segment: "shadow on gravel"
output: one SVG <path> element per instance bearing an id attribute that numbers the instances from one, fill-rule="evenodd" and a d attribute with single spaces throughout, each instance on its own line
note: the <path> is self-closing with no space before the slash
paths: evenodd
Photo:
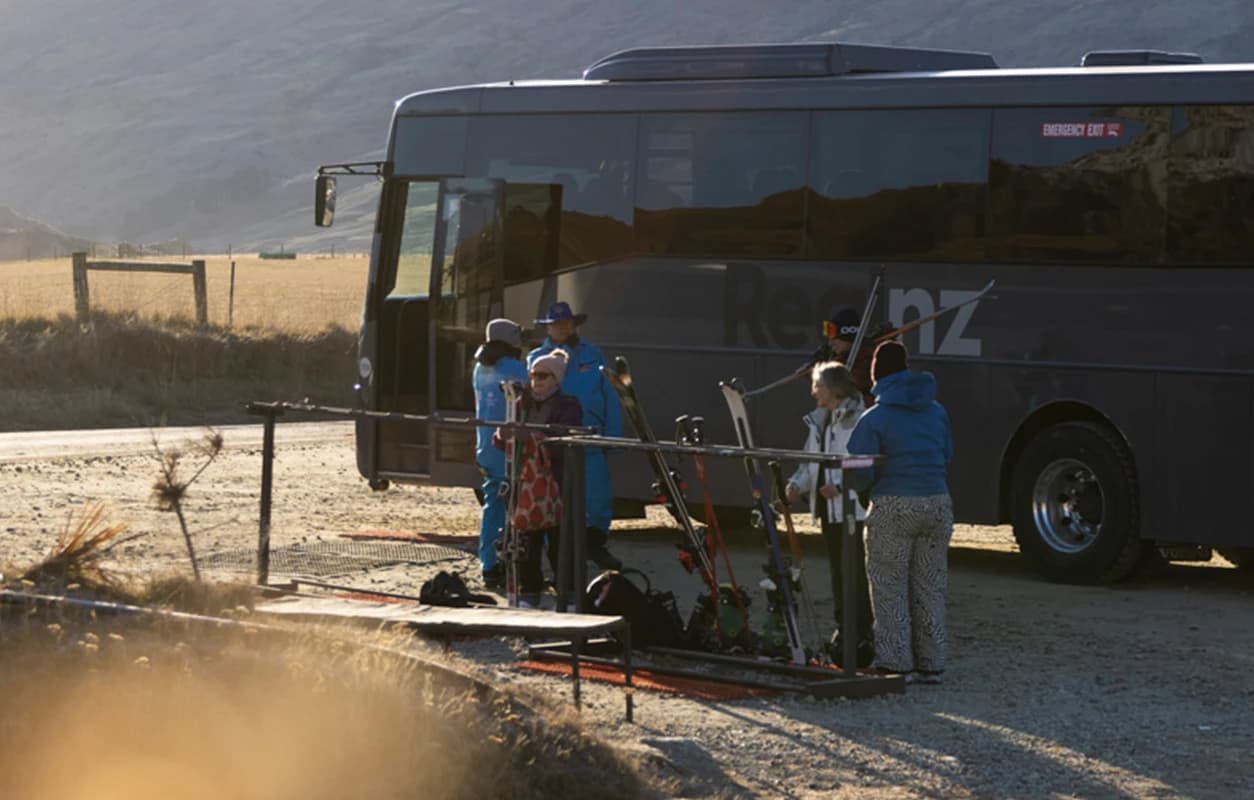
<path id="1" fill-rule="evenodd" d="M 1150 564 L 1129 578 L 1112 585 L 1113 589 L 1140 590 L 1178 588 L 1193 590 L 1207 590 L 1225 593 L 1247 593 L 1254 589 L 1254 574 L 1231 567 L 1206 564 L 1180 563 L 1159 563 Z M 952 570 L 1019 578 L 1044 584 L 1050 583 L 1030 570 L 1018 553 L 967 547 L 951 547 L 948 561 Z"/>

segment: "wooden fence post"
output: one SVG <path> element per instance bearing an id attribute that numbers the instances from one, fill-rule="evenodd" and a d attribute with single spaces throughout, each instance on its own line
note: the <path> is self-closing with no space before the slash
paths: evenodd
<path id="1" fill-rule="evenodd" d="M 236 262 L 232 259 L 230 270 L 229 301 L 228 299 L 228 328 L 233 327 L 233 306 L 235 290 L 235 282 Z"/>
<path id="2" fill-rule="evenodd" d="M 86 323 L 89 318 L 89 297 L 87 263 L 87 252 L 73 252 L 72 257 L 73 285 L 77 318 L 80 323 Z"/>
<path id="3" fill-rule="evenodd" d="M 207 326 L 208 322 L 207 305 L 207 297 L 205 267 L 204 259 L 192 260 L 194 289 L 196 308 L 197 324 L 201 326 Z"/>

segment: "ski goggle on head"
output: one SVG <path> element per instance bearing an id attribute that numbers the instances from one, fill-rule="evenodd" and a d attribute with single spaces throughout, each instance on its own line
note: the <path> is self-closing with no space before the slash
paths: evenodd
<path id="1" fill-rule="evenodd" d="M 824 337 L 829 338 L 852 337 L 857 335 L 859 328 L 855 325 L 837 325 L 830 321 L 825 320 L 822 324 L 822 329 Z"/>

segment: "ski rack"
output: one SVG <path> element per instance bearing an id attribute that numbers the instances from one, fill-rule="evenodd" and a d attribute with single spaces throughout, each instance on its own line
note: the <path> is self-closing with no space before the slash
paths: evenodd
<path id="1" fill-rule="evenodd" d="M 586 559 L 580 558 L 585 544 L 586 526 L 584 515 L 583 469 L 585 448 L 594 447 L 728 458 L 756 458 L 814 462 L 847 470 L 873 466 L 882 460 L 882 455 L 837 455 L 768 448 L 747 449 L 729 445 L 683 445 L 666 441 L 646 443 L 640 440 L 596 435 L 590 428 L 487 421 L 471 417 L 450 417 L 377 411 L 291 402 L 254 401 L 244 404 L 249 413 L 263 417 L 263 435 L 257 584 L 264 587 L 268 583 L 270 522 L 276 419 L 288 412 L 355 419 L 390 419 L 422 422 L 437 426 L 477 428 L 487 426 L 548 433 L 548 443 L 568 447 L 562 484 L 564 515 L 559 558 L 573 559 L 573 586 L 586 585 Z M 842 629 L 854 634 L 847 638 L 842 670 L 821 669 L 822 677 L 814 673 L 820 668 L 694 651 L 676 651 L 668 654 L 728 666 L 727 660 L 746 670 L 759 670 L 790 675 L 797 679 L 796 690 L 827 697 L 861 697 L 905 692 L 904 676 L 857 673 L 853 649 L 857 631 L 852 598 L 847 598 Z M 845 591 L 851 594 L 856 567 L 855 548 L 845 548 L 843 563 Z M 846 492 L 845 536 L 857 536 L 851 496 Z M 573 592 L 577 613 L 583 610 L 583 592 Z M 559 567 L 560 578 L 570 575 Z M 814 680 L 830 675 L 831 680 Z"/>
<path id="2" fill-rule="evenodd" d="M 842 667 L 838 670 L 820 670 L 832 680 L 815 682 L 815 667 L 691 651 L 669 651 L 667 655 L 675 655 L 727 665 L 731 663 L 749 670 L 762 669 L 786 673 L 803 680 L 801 690 L 828 696 L 861 697 L 877 694 L 904 692 L 904 676 L 858 673 L 856 666 L 857 619 L 853 595 L 857 565 L 856 547 L 845 547 L 842 560 L 843 590 L 846 594 L 841 628 L 844 650 L 841 655 Z M 597 435 L 551 436 L 548 443 L 569 448 L 570 455 L 589 447 L 653 453 L 724 458 L 775 460 L 812 462 L 842 470 L 842 486 L 852 485 L 850 471 L 872 467 L 882 461 L 882 455 L 830 454 L 771 448 L 746 448 L 728 445 L 684 445 L 669 441 L 644 442 L 638 439 Z M 858 535 L 853 493 L 847 490 L 844 494 L 844 535 L 851 539 Z M 585 525 L 581 514 L 571 521 L 576 540 L 582 538 Z M 568 469 L 573 460 L 567 457 Z"/>

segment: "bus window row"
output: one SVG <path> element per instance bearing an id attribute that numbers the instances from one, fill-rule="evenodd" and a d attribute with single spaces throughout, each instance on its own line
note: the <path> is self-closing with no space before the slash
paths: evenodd
<path id="1" fill-rule="evenodd" d="M 1223 264 L 1248 263 L 1254 215 L 1254 106 L 1138 107 L 899 110 L 491 116 L 470 119 L 464 175 L 505 181 L 504 218 L 507 281 L 527 280 L 561 269 L 636 254 L 738 258 L 764 257 L 875 260 Z"/>

